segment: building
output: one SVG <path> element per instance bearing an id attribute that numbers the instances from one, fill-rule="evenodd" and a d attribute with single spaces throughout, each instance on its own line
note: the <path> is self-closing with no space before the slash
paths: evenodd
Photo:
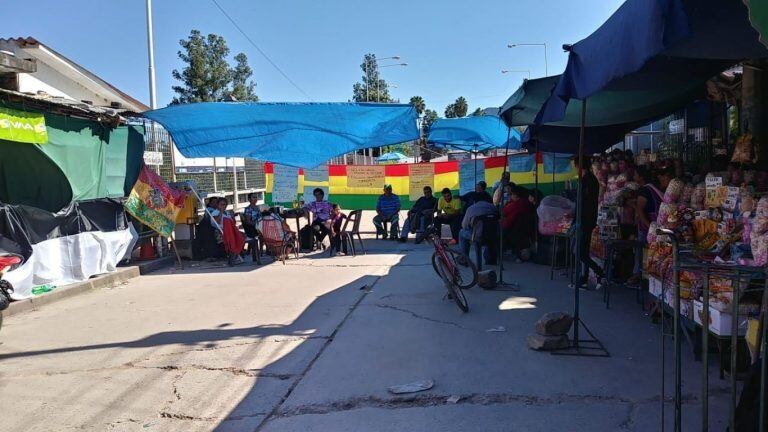
<path id="1" fill-rule="evenodd" d="M 0 39 L 0 88 L 41 97 L 61 98 L 84 103 L 89 105 L 139 113 L 146 111 L 149 107 L 46 45 L 31 37 L 23 38 Z"/>

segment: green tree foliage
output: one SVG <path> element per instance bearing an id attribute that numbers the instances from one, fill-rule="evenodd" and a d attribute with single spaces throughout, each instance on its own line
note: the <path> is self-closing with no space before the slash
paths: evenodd
<path id="1" fill-rule="evenodd" d="M 456 99 L 456 101 L 446 107 L 445 112 L 445 118 L 453 118 L 466 117 L 468 109 L 468 105 L 466 100 L 462 95 Z"/>
<path id="2" fill-rule="evenodd" d="M 427 134 L 431 125 L 438 117 L 438 115 L 436 111 L 430 109 L 426 109 L 423 116 L 422 123 L 422 128 L 424 131 L 425 135 Z"/>
<path id="3" fill-rule="evenodd" d="M 186 65 L 181 71 L 174 69 L 171 75 L 182 84 L 171 87 L 177 95 L 173 99 L 172 104 L 216 101 L 229 100 L 233 98 L 240 100 L 259 100 L 254 92 L 255 84 L 249 80 L 253 72 L 247 63 L 247 57 L 242 53 L 235 56 L 236 66 L 231 69 L 227 59 L 230 51 L 223 37 L 213 34 L 203 36 L 199 30 L 192 30 L 188 38 L 178 41 L 182 49 L 178 51 L 178 56 Z"/>
<path id="4" fill-rule="evenodd" d="M 478 107 L 471 113 L 471 116 L 480 116 L 484 115 L 484 110 Z"/>
<path id="5" fill-rule="evenodd" d="M 353 101 L 358 102 L 383 102 L 387 103 L 392 102 L 387 82 L 380 77 L 378 64 L 375 54 L 368 53 L 364 57 L 363 62 L 360 66 L 364 74 L 361 81 L 353 85 Z"/>
<path id="6" fill-rule="evenodd" d="M 248 63 L 247 56 L 243 53 L 239 53 L 234 58 L 236 62 L 236 66 L 231 70 L 232 80 L 232 89 L 230 93 L 231 98 L 241 101 L 258 101 L 259 99 L 255 92 L 255 83 L 249 80 L 253 73 L 253 72 Z"/>
<path id="7" fill-rule="evenodd" d="M 418 115 L 421 116 L 424 112 L 426 108 L 426 105 L 424 99 L 420 96 L 414 96 L 410 98 L 410 102 L 409 102 L 415 109 Z"/>

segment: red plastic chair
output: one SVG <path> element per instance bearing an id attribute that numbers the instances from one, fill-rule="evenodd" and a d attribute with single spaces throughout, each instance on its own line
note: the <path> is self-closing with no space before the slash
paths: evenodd
<path id="1" fill-rule="evenodd" d="M 285 265 L 285 260 L 289 252 L 292 251 L 297 259 L 299 258 L 294 235 L 290 232 L 286 232 L 283 227 L 281 221 L 271 217 L 266 217 L 261 222 L 261 231 L 264 244 L 268 250 L 276 259 L 280 259 Z"/>

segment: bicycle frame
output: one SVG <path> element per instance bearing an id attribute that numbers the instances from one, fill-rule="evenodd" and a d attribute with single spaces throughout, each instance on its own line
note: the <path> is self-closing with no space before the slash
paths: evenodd
<path id="1" fill-rule="evenodd" d="M 433 244 L 435 250 L 439 257 L 450 273 L 452 279 L 455 284 L 456 282 L 458 271 L 454 261 L 451 255 L 446 253 L 446 249 L 445 244 L 436 234 L 432 233 L 429 236 Z"/>

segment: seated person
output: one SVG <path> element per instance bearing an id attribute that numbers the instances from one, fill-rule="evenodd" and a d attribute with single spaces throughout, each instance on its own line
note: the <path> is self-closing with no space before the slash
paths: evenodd
<path id="1" fill-rule="evenodd" d="M 460 196 L 460 199 L 463 203 L 466 209 L 467 208 L 478 202 L 483 201 L 487 201 L 488 203 L 492 203 L 492 198 L 490 194 L 486 191 L 487 185 L 485 181 L 479 181 L 476 185 L 474 191 Z"/>
<path id="2" fill-rule="evenodd" d="M 227 255 L 221 242 L 221 234 L 218 223 L 212 217 L 219 214 L 217 207 L 219 199 L 218 197 L 213 197 L 208 200 L 205 211 L 201 220 L 197 227 L 195 237 L 193 241 L 193 255 L 196 260 L 225 258 Z"/>
<path id="3" fill-rule="evenodd" d="M 399 241 L 404 244 L 407 240 L 407 237 L 410 231 L 418 233 L 415 240 L 417 245 L 423 241 L 423 233 L 425 228 L 431 223 L 437 204 L 437 199 L 433 196 L 431 187 L 426 185 L 423 189 L 423 196 L 419 198 L 408 212 L 407 218 L 403 225 Z"/>
<path id="4" fill-rule="evenodd" d="M 257 238 L 259 234 L 258 229 L 258 224 L 262 216 L 262 210 L 257 203 L 258 199 L 258 195 L 255 193 L 249 193 L 248 195 L 249 205 L 244 208 L 242 215 L 242 225 L 247 237 L 252 238 Z"/>
<path id="5" fill-rule="evenodd" d="M 439 234 L 441 231 L 442 224 L 449 224 L 451 231 L 451 235 L 454 243 L 458 242 L 459 236 L 459 231 L 461 227 L 461 203 L 458 199 L 454 199 L 449 188 L 444 188 L 441 193 L 441 197 L 438 201 L 437 210 L 437 214 L 435 217 L 435 226 Z"/>
<path id="6" fill-rule="evenodd" d="M 509 202 L 502 207 L 502 236 L 505 249 L 511 249 L 519 254 L 519 259 L 524 260 L 530 258 L 530 253 L 526 250 L 530 247 L 535 231 L 535 209 L 529 198 L 528 192 L 525 188 L 518 186 L 514 186 L 510 184 L 506 186 L 508 190 L 507 193 L 510 198 Z"/>
<path id="7" fill-rule="evenodd" d="M 243 251 L 245 243 L 245 237 L 237 228 L 233 217 L 227 211 L 228 201 L 225 197 L 218 200 L 218 212 L 213 213 L 213 218 L 221 229 L 219 232 L 220 242 L 224 247 L 224 249 L 228 256 L 230 266 L 243 261 L 239 254 Z"/>
<path id="8" fill-rule="evenodd" d="M 396 241 L 399 228 L 399 214 L 401 207 L 400 198 L 392 192 L 392 186 L 388 184 L 384 186 L 384 193 L 379 196 L 376 207 L 376 211 L 377 215 L 373 218 L 373 223 L 376 228 L 378 234 L 382 234 L 385 240 L 387 237 L 387 231 L 384 226 L 384 222 L 390 222 L 390 238 Z"/>
<path id="9" fill-rule="evenodd" d="M 310 213 L 312 216 L 312 220 L 310 225 L 313 229 L 316 241 L 322 242 L 331 232 L 332 204 L 324 200 L 324 191 L 320 188 L 315 188 L 313 191 L 313 196 L 316 199 L 303 207 L 308 212 L 307 216 L 308 218 Z"/>
<path id="10" fill-rule="evenodd" d="M 510 173 L 505 171 L 502 175 L 501 179 L 493 184 L 493 205 L 502 205 L 506 204 L 509 200 L 509 196 L 507 192 L 506 186 L 511 184 L 514 185 L 514 184 L 510 179 Z"/>
<path id="11" fill-rule="evenodd" d="M 476 222 L 481 218 L 485 216 L 498 215 L 498 210 L 492 203 L 489 195 L 487 199 L 483 199 L 470 206 L 465 213 L 461 226 L 461 230 L 459 234 L 459 241 L 461 252 L 468 256 L 473 242 L 480 242 L 483 237 L 483 228 L 482 224 Z M 489 263 L 495 262 L 495 248 L 491 247 L 488 249 Z M 494 246 L 492 245 L 481 245 L 484 246 Z"/>
<path id="12" fill-rule="evenodd" d="M 341 212 L 340 206 L 337 204 L 332 204 L 331 231 L 331 254 L 335 254 L 338 255 L 342 253 L 342 248 L 344 254 L 347 254 L 347 247 L 346 243 L 342 242 L 341 231 L 344 219 L 347 219 L 347 215 Z"/>

